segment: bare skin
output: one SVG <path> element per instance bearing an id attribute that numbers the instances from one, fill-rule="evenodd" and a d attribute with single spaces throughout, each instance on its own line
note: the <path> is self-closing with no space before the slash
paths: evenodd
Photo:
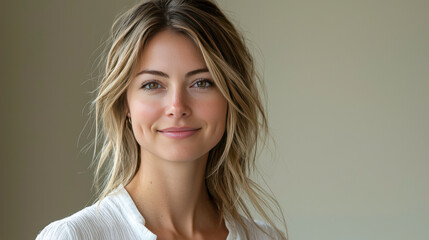
<path id="1" fill-rule="evenodd" d="M 161 167 L 159 162 L 154 163 L 154 160 L 146 157 L 134 179 L 125 187 L 136 204 L 137 208 L 146 220 L 146 227 L 160 239 L 226 239 L 228 232 L 224 222 L 219 226 L 219 216 L 210 200 L 203 180 L 204 174 L 204 167 L 206 156 L 203 156 L 199 161 L 184 163 L 164 162 Z"/>

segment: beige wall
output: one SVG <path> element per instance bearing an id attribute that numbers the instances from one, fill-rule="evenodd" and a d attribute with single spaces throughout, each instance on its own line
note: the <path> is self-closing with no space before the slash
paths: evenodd
<path id="1" fill-rule="evenodd" d="M 315 1 L 266 1 L 246 0 L 220 0 L 220 4 L 244 32 L 264 72 L 268 95 L 268 108 L 272 134 L 278 146 L 272 153 L 263 152 L 260 164 L 267 181 L 285 211 L 291 239 L 376 239 L 380 240 L 425 239 L 429 238 L 429 125 L 429 26 L 429 1 Z M 95 86 L 88 79 L 97 75 L 97 67 L 93 65 L 101 51 L 97 48 L 106 37 L 115 15 L 136 1 L 52 1 L 40 0 L 36 1 L 10 1 L 1 3 L 1 74 L 1 158 L 0 239 L 33 239 L 38 231 L 51 221 L 65 217 L 83 208 L 92 200 L 90 187 L 93 174 L 87 169 L 92 155 L 80 151 L 88 141 L 86 130 L 78 139 L 87 119 L 89 92 Z"/>

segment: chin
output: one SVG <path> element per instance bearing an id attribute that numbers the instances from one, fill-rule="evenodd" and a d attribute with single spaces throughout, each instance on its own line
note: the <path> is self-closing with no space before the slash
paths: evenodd
<path id="1" fill-rule="evenodd" d="M 161 157 L 163 159 L 167 161 L 174 162 L 191 162 L 196 161 L 202 159 L 204 159 L 204 157 L 207 157 L 207 154 L 198 155 L 194 154 L 184 154 L 183 152 L 180 154 L 168 154 Z"/>
<path id="2" fill-rule="evenodd" d="M 150 149 L 152 150 L 146 149 L 141 149 L 141 158 L 156 159 L 163 160 L 171 162 L 190 162 L 195 161 L 206 158 L 210 149 L 204 150 L 199 146 L 189 147 L 191 146 L 177 146 L 171 145 L 167 148 L 161 148 L 163 149 L 155 148 Z"/>

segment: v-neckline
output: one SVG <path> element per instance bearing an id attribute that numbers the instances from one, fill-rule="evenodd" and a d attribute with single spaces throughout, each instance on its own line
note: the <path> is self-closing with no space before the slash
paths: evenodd
<path id="1" fill-rule="evenodd" d="M 157 235 L 151 232 L 145 225 L 145 219 L 139 211 L 133 200 L 128 192 L 125 188 L 123 184 L 120 184 L 116 190 L 112 191 L 112 195 L 118 194 L 117 196 L 122 200 L 121 202 L 126 204 L 121 204 L 119 207 L 126 212 L 129 217 L 129 220 L 136 222 L 144 227 L 144 233 L 150 235 L 153 239 L 157 239 Z M 237 240 L 237 233 L 235 230 L 236 226 L 230 221 L 231 217 L 226 213 L 224 215 L 224 219 L 225 225 L 228 231 L 228 234 L 226 240 Z"/>

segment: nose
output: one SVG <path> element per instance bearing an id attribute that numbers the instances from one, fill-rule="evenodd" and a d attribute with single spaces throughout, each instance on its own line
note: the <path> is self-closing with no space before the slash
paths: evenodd
<path id="1" fill-rule="evenodd" d="M 168 102 L 166 110 L 166 114 L 168 117 L 177 118 L 181 118 L 189 116 L 191 114 L 191 110 L 188 104 L 188 97 L 185 90 L 178 88 L 177 89 L 171 90 L 168 95 Z"/>

